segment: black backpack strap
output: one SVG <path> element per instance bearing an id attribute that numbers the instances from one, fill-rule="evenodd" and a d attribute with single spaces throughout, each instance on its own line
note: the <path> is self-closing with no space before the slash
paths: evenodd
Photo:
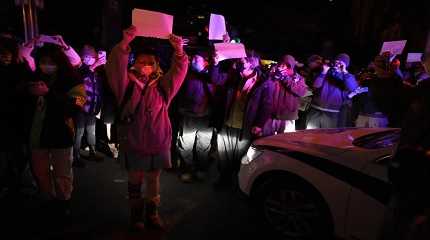
<path id="1" fill-rule="evenodd" d="M 120 111 L 124 108 L 127 103 L 131 98 L 133 91 L 135 83 L 133 81 L 129 81 L 123 98 L 122 101 L 119 106 Z"/>
<path id="2" fill-rule="evenodd" d="M 145 85 L 141 92 L 141 98 L 140 96 L 139 101 L 137 105 L 136 106 L 135 110 L 133 114 L 134 115 L 136 114 L 142 102 L 142 99 L 146 93 L 147 89 L 149 88 L 149 84 L 145 84 Z"/>
<path id="3" fill-rule="evenodd" d="M 133 92 L 135 84 L 133 81 L 130 81 L 127 87 L 122 101 L 120 105 L 119 106 L 118 112 L 116 118 L 117 120 L 121 121 L 121 117 L 123 113 L 124 109 L 126 105 L 131 99 Z M 145 94 L 149 84 L 145 84 L 145 85 L 141 92 L 141 96 L 139 99 L 139 101 L 136 106 L 135 110 L 131 116 L 130 117 L 134 116 L 136 113 L 141 104 L 142 100 L 142 98 Z"/>

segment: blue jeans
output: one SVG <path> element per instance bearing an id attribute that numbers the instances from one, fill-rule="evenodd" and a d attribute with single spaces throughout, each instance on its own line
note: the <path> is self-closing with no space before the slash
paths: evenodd
<path id="1" fill-rule="evenodd" d="M 94 151 L 94 149 L 96 142 L 96 127 L 96 116 L 94 115 L 83 112 L 82 112 L 77 115 L 77 116 L 75 120 L 76 126 L 76 133 L 74 145 L 73 149 L 74 157 L 75 160 L 79 159 L 80 155 L 79 156 L 79 151 L 81 147 L 81 141 L 85 131 L 86 131 L 87 141 L 87 142 L 90 146 Z"/>

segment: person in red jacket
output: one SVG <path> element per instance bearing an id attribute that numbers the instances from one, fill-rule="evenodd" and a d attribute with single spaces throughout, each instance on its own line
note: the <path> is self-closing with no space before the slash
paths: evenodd
<path id="1" fill-rule="evenodd" d="M 306 94 L 307 90 L 307 86 L 303 77 L 296 72 L 295 69 L 297 62 L 293 56 L 289 55 L 285 55 L 278 64 L 270 75 L 270 80 L 274 82 L 273 104 L 272 115 L 270 119 L 266 123 L 263 130 L 263 135 L 268 136 L 286 132 L 290 132 L 295 131 L 295 122 L 298 118 L 298 112 L 300 104 L 300 98 Z"/>
<path id="2" fill-rule="evenodd" d="M 172 132 L 168 111 L 169 105 L 185 79 L 188 67 L 188 58 L 183 49 L 183 41 L 181 37 L 171 35 L 169 40 L 174 50 L 171 66 L 167 73 L 163 74 L 159 64 L 159 60 L 154 51 L 139 52 L 135 54 L 135 61 L 131 69 L 128 69 L 128 60 L 131 49 L 129 45 L 136 35 L 136 28 L 132 26 L 123 32 L 123 39 L 113 48 L 106 65 L 106 71 L 109 84 L 116 98 L 121 113 L 120 120 L 125 127 L 120 133 L 120 159 L 124 159 L 128 173 L 128 188 L 130 204 L 130 217 L 132 229 L 141 230 L 144 225 L 163 230 L 163 223 L 158 214 L 158 207 L 160 203 L 160 175 L 162 168 L 171 168 L 171 159 L 170 155 Z M 144 199 L 142 192 L 142 183 L 146 182 L 146 193 Z"/>

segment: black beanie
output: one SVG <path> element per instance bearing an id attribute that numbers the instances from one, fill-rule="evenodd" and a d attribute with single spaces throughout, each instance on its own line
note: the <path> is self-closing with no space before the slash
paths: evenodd
<path id="1" fill-rule="evenodd" d="M 342 54 L 337 55 L 335 59 L 335 60 L 339 61 L 343 61 L 341 62 L 345 63 L 346 67 L 348 67 L 350 63 L 350 59 L 349 55 L 345 53 L 340 53 Z"/>

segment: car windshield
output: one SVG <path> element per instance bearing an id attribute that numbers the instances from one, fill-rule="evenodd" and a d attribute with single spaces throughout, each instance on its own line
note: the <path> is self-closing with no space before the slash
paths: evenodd
<path id="1" fill-rule="evenodd" d="M 391 147 L 395 145 L 399 142 L 400 135 L 400 131 L 401 130 L 398 129 L 394 130 L 389 130 L 381 132 L 374 133 L 360 137 L 356 139 L 353 141 L 353 145 L 356 146 L 368 149 L 377 149 Z"/>

